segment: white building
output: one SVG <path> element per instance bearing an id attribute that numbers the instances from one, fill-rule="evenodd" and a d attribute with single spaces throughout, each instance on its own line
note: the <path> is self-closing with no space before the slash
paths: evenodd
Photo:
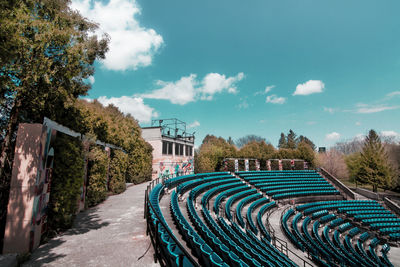
<path id="1" fill-rule="evenodd" d="M 159 177 L 170 175 L 182 175 L 192 173 L 194 170 L 194 139 L 195 141 L 194 133 L 186 133 L 186 123 L 176 119 L 164 119 L 160 120 L 152 120 L 152 127 L 142 127 L 142 137 L 153 146 L 153 170 L 152 175 L 153 179 Z"/>

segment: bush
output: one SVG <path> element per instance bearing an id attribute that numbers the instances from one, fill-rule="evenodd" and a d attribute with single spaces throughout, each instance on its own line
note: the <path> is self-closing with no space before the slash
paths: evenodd
<path id="1" fill-rule="evenodd" d="M 117 194 L 121 193 L 126 190 L 126 178 L 128 163 L 128 155 L 120 150 L 117 150 L 113 152 L 113 156 L 111 162 L 110 161 L 109 180 L 109 191 L 114 192 L 112 193 Z"/>
<path id="2" fill-rule="evenodd" d="M 271 160 L 271 170 L 279 170 L 279 161 L 277 160 Z"/>
<path id="3" fill-rule="evenodd" d="M 88 172 L 88 181 L 86 202 L 87 206 L 91 207 L 105 200 L 107 196 L 107 178 L 108 158 L 106 152 L 102 149 L 98 147 L 94 146 L 90 149 L 89 155 Z"/>
<path id="4" fill-rule="evenodd" d="M 54 157 L 53 174 L 51 180 L 49 210 L 49 216 L 48 225 L 50 230 L 57 231 L 61 229 L 66 229 L 72 226 L 73 220 L 78 208 L 78 203 L 83 185 L 84 181 L 84 164 L 82 143 L 79 139 L 70 137 L 62 133 L 58 133 L 54 146 Z"/>
<path id="5" fill-rule="evenodd" d="M 141 138 L 139 141 L 138 139 L 139 147 L 131 148 L 128 157 L 128 165 L 126 181 L 131 183 L 138 184 L 146 181 L 150 181 L 152 176 L 152 146 L 143 140 Z"/>
<path id="6" fill-rule="evenodd" d="M 282 160 L 282 169 L 285 170 L 291 170 L 291 164 L 290 160 Z"/>
<path id="7" fill-rule="evenodd" d="M 295 161 L 294 168 L 296 170 L 304 170 L 304 161 Z"/>

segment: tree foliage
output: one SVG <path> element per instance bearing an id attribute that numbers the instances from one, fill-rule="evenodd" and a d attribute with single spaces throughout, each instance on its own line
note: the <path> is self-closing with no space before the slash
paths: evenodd
<path id="1" fill-rule="evenodd" d="M 91 207 L 101 202 L 106 199 L 107 195 L 107 182 L 108 162 L 108 158 L 106 152 L 101 148 L 92 144 L 89 154 L 88 175 L 87 193 L 86 202 L 87 206 Z"/>
<path id="2" fill-rule="evenodd" d="M 297 135 L 291 128 L 286 136 L 282 131 L 278 144 L 278 148 L 281 149 L 296 149 L 300 143 L 305 143 L 309 145 L 314 151 L 316 150 L 316 146 L 315 145 L 310 139 L 305 136 L 301 135 L 298 138 Z"/>
<path id="3" fill-rule="evenodd" d="M 370 130 L 368 136 L 366 137 L 362 151 L 360 155 L 359 167 L 356 173 L 356 177 L 357 181 L 363 184 L 368 184 L 372 185 L 374 192 L 377 192 L 378 187 L 385 189 L 391 188 L 393 184 L 394 173 L 392 167 L 389 163 L 388 158 L 383 146 L 380 138 L 374 130 Z"/>
<path id="4" fill-rule="evenodd" d="M 56 231 L 69 228 L 72 224 L 74 216 L 77 211 L 77 203 L 82 194 L 81 189 L 84 183 L 84 163 L 82 143 L 79 139 L 75 139 L 66 135 L 59 133 L 57 136 L 54 147 L 54 163 L 53 174 L 51 180 L 51 187 L 49 205 L 49 228 Z"/>
<path id="5" fill-rule="evenodd" d="M 0 142 L 0 185 L 2 192 L 8 192 L 11 174 L 16 133 L 18 124 L 22 122 L 33 123 L 42 123 L 45 116 L 60 122 L 64 119 L 65 111 L 72 107 L 78 97 L 86 94 L 90 87 L 86 79 L 94 73 L 93 65 L 96 59 L 104 58 L 107 48 L 108 39 L 106 36 L 99 39 L 94 33 L 98 26 L 84 18 L 76 11 L 70 9 L 68 0 L 22 0 L 6 1 L 2 0 L 0 4 Z M 1 194 L 1 210 L 7 209 L 8 193 Z M 1 229 L 3 224 L 0 222 Z"/>
<path id="6" fill-rule="evenodd" d="M 297 146 L 297 136 L 294 132 L 294 131 L 290 129 L 288 134 L 287 135 L 287 148 L 291 149 L 295 149 Z"/>
<path id="7" fill-rule="evenodd" d="M 247 135 L 245 136 L 240 138 L 236 141 L 236 145 L 238 148 L 242 148 L 245 145 L 251 142 L 262 142 L 262 141 L 266 142 L 266 139 L 260 136 L 254 135 Z"/>
<path id="8" fill-rule="evenodd" d="M 237 152 L 235 146 L 228 143 L 226 140 L 221 137 L 218 138 L 212 135 L 207 135 L 204 139 L 202 144 L 199 149 L 195 154 L 195 167 L 196 167 L 195 171 L 198 173 L 205 172 L 209 172 L 217 170 L 221 168 L 222 159 L 226 157 L 235 157 Z"/>
<path id="9" fill-rule="evenodd" d="M 238 157 L 249 158 L 266 159 L 271 158 L 275 151 L 275 149 L 271 144 L 267 144 L 265 141 L 251 141 L 242 147 L 238 153 Z"/>
<path id="10" fill-rule="evenodd" d="M 260 165 L 265 168 L 265 160 L 270 159 L 303 159 L 311 164 L 311 166 L 315 166 L 315 152 L 308 141 L 304 139 L 304 140 L 296 144 L 296 149 L 282 148 L 277 150 L 270 144 L 265 142 L 264 139 L 257 141 L 256 140 L 250 141 L 246 138 L 245 144 L 239 149 L 234 146 L 221 137 L 218 138 L 212 135 L 207 135 L 204 139 L 202 144 L 195 154 L 195 160 L 196 172 L 206 172 L 223 170 L 222 161 L 225 158 L 252 158 L 261 160 Z M 272 161 L 273 168 L 278 168 L 278 161 Z M 290 164 L 286 168 L 291 169 L 290 162 L 284 162 L 284 164 Z M 233 168 L 228 161 L 228 170 Z M 295 168 L 304 168 L 301 162 L 302 167 L 299 165 Z M 291 136 L 295 138 L 294 131 Z M 244 163 L 239 162 L 239 165 Z M 249 163 L 254 165 L 254 162 Z M 281 137 L 285 135 L 282 133 Z"/>
<path id="11" fill-rule="evenodd" d="M 90 102 L 83 100 L 78 100 L 75 105 L 76 109 L 73 114 L 75 119 L 69 121 L 69 127 L 81 131 L 82 133 L 89 134 L 100 140 L 120 147 L 126 151 L 128 155 L 128 163 L 126 181 L 137 184 L 151 179 L 152 165 L 152 147 L 141 136 L 141 129 L 137 121 L 131 115 L 125 115 L 112 105 L 105 107 L 96 100 Z"/>
<path id="12" fill-rule="evenodd" d="M 279 143 L 278 142 L 278 147 L 279 149 L 283 148 L 287 148 L 287 142 L 285 134 L 282 132 L 280 136 Z"/>
<path id="13" fill-rule="evenodd" d="M 78 96 L 86 94 L 90 86 L 85 79 L 94 73 L 93 63 L 97 59 L 104 58 L 107 47 L 107 38 L 98 40 L 97 36 L 92 34 L 97 26 L 84 18 L 78 13 L 70 9 L 69 1 L 57 0 L 50 0 L 32 1 L 26 0 L 24 1 L 1 1 L 1 5 L 6 8 L 1 13 L 0 33 L 4 34 L 4 42 L 0 43 L 1 58 L 0 65 L 0 103 L 8 107 L 1 110 L 1 117 L 8 121 L 3 126 L 3 143 L 1 151 L 1 169 L 5 166 L 6 159 L 10 152 L 12 144 L 12 137 L 19 122 L 42 122 L 44 116 L 57 120 L 65 107 L 73 105 L 74 101 Z"/>
<path id="14" fill-rule="evenodd" d="M 110 163 L 109 176 L 109 191 L 114 192 L 112 193 L 118 194 L 126 190 L 126 180 L 128 165 L 128 155 L 121 151 L 117 150 L 112 152 L 112 158 Z"/>

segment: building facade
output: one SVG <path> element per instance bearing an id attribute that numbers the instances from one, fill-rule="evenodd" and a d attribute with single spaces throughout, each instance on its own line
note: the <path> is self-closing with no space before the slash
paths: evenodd
<path id="1" fill-rule="evenodd" d="M 194 172 L 194 141 L 195 139 L 194 134 L 186 132 L 186 123 L 183 122 L 176 119 L 166 119 L 162 120 L 154 120 L 151 127 L 142 127 L 142 136 L 153 148 L 153 160 L 152 164 L 153 168 L 152 174 L 152 178 L 164 177 L 172 175 L 182 175 L 189 174 Z"/>

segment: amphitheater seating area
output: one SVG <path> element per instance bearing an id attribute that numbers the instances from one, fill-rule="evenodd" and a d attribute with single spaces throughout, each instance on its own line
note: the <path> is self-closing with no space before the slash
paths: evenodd
<path id="1" fill-rule="evenodd" d="M 315 170 L 302 171 L 253 171 L 232 173 L 220 172 L 188 175 L 165 180 L 153 186 L 148 193 L 146 212 L 148 229 L 161 265 L 172 266 L 297 266 L 301 265 L 326 266 L 393 266 L 389 256 L 391 245 L 396 245 L 400 238 L 400 218 L 377 201 L 369 200 L 345 200 L 337 189 Z M 275 231 L 280 231 L 295 248 L 294 254 L 300 254 L 297 258 L 280 247 L 275 245 Z M 268 222 L 268 216 L 279 211 L 280 225 L 279 229 L 272 229 Z M 310 197 L 323 197 L 325 196 L 339 196 L 337 200 L 310 201 Z M 302 204 L 289 203 L 281 200 L 299 200 L 307 196 L 307 202 Z"/>

